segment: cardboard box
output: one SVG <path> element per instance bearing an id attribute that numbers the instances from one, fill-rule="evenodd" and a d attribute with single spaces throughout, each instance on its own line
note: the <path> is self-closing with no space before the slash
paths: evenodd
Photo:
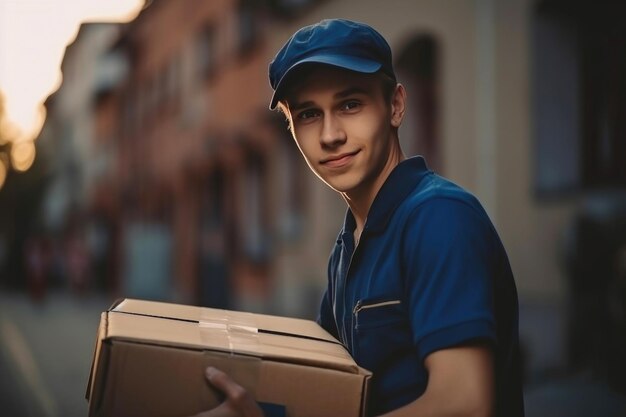
<path id="1" fill-rule="evenodd" d="M 331 416 L 352 417 L 363 416 L 371 373 L 357 366 L 344 347 L 313 321 L 147 301 L 127 299 L 114 305 L 109 311 L 102 313 L 87 394 L 90 416 L 141 417 L 175 417 L 190 416 L 218 405 L 221 401 L 221 394 L 207 383 L 204 377 L 204 369 L 210 365 L 223 370 L 251 393 L 256 400 L 263 404 L 267 417 L 280 416 L 296 417 Z"/>

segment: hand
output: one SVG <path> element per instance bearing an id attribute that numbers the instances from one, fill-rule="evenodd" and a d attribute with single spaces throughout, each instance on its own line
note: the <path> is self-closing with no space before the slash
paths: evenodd
<path id="1" fill-rule="evenodd" d="M 245 389 L 232 380 L 227 374 L 213 367 L 208 367 L 205 372 L 206 377 L 210 383 L 224 393 L 226 397 L 223 403 L 214 409 L 203 412 L 196 415 L 193 417 L 264 417 L 263 412 L 256 402 Z"/>

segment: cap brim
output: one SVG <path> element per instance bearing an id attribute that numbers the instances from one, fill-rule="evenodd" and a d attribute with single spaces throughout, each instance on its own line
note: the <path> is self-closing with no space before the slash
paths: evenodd
<path id="1" fill-rule="evenodd" d="M 332 66 L 357 72 L 369 74 L 377 72 L 383 65 L 376 61 L 343 55 L 335 55 L 325 54 L 310 57 L 303 59 L 294 64 L 287 70 L 279 81 L 276 87 L 270 103 L 270 109 L 274 110 L 278 102 L 281 98 L 285 84 L 285 80 L 299 68 L 306 64 L 320 64 Z"/>

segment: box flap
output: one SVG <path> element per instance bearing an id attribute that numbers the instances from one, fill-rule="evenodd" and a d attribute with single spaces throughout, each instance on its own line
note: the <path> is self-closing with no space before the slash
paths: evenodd
<path id="1" fill-rule="evenodd" d="M 114 304 L 109 311 L 123 312 L 198 322 L 205 321 L 215 322 L 215 320 L 223 319 L 242 326 L 248 326 L 256 328 L 265 333 L 285 334 L 292 336 L 299 336 L 303 338 L 321 339 L 333 343 L 339 343 L 334 337 L 313 321 L 293 318 L 236 311 L 225 310 L 160 302 L 132 299 L 125 299 Z"/>
<path id="2" fill-rule="evenodd" d="M 330 335 L 313 321 L 266 315 L 147 301 L 127 299 L 118 304 L 109 312 L 107 338 L 182 347 L 205 350 L 213 350 L 252 356 L 278 361 L 305 364 L 357 374 L 365 374 L 369 372 L 358 367 L 345 348 Z"/>

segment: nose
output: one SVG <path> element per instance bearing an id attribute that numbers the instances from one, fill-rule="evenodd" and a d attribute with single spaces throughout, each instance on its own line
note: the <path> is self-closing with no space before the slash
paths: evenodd
<path id="1" fill-rule="evenodd" d="M 337 118 L 331 114 L 324 117 L 320 141 L 323 147 L 335 147 L 346 142 L 346 134 L 341 123 Z"/>

